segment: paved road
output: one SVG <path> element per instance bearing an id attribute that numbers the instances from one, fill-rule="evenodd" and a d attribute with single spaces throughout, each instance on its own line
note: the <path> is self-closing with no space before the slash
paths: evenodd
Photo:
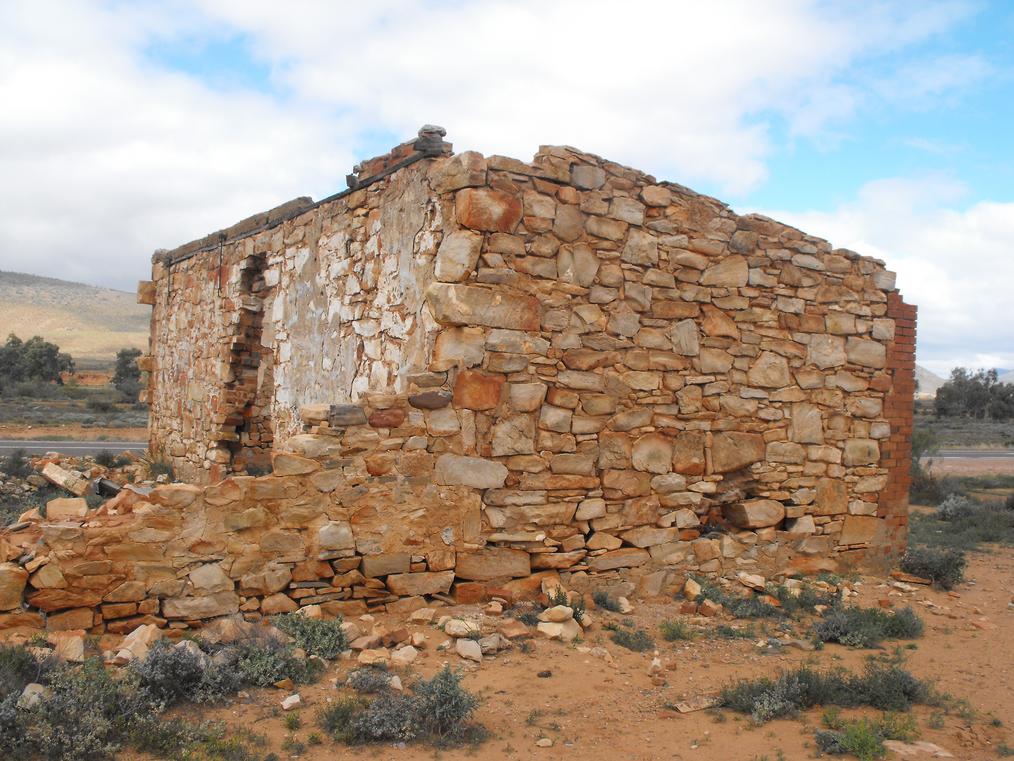
<path id="1" fill-rule="evenodd" d="M 144 452 L 147 447 L 147 442 L 125 441 L 103 441 L 29 440 L 0 440 L 0 455 L 8 454 L 19 449 L 23 449 L 29 454 L 43 454 L 53 451 L 68 455 L 94 455 L 104 450 L 119 453 L 126 450 Z"/>
<path id="2" fill-rule="evenodd" d="M 923 459 L 971 459 L 994 458 L 1014 458 L 1014 450 L 1007 449 L 1003 450 L 961 449 L 943 449 L 932 455 L 926 457 Z"/>

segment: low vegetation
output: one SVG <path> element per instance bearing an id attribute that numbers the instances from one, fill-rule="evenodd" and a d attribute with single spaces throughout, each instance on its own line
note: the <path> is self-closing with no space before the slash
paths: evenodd
<path id="1" fill-rule="evenodd" d="M 643 652 L 654 649 L 655 645 L 654 640 L 648 632 L 642 628 L 636 628 L 630 620 L 619 624 L 610 623 L 603 626 L 611 631 L 610 638 L 614 643 L 634 652 Z"/>
<path id="2" fill-rule="evenodd" d="M 957 550 L 912 546 L 901 559 L 900 566 L 903 571 L 931 581 L 935 584 L 945 589 L 951 589 L 958 585 L 964 578 L 964 572 L 967 562 L 963 552 Z"/>
<path id="3" fill-rule="evenodd" d="M 893 612 L 875 608 L 865 608 L 854 606 L 838 606 L 826 612 L 823 618 L 814 625 L 814 635 L 819 641 L 837 643 L 851 647 L 862 648 L 870 648 L 878 646 L 884 639 L 913 639 L 922 636 L 924 625 L 920 617 L 909 607 Z"/>
<path id="4" fill-rule="evenodd" d="M 854 674 L 844 670 L 818 671 L 807 666 L 784 672 L 774 678 L 764 677 L 752 680 L 742 680 L 723 689 L 720 698 L 722 705 L 734 711 L 750 715 L 754 723 L 761 724 L 774 719 L 793 715 L 816 706 L 870 707 L 883 711 L 903 711 L 916 704 L 925 703 L 934 698 L 928 685 L 905 670 L 897 660 L 870 660 L 862 673 Z"/>
<path id="5" fill-rule="evenodd" d="M 469 720 L 478 706 L 478 699 L 461 686 L 461 676 L 447 666 L 430 680 L 419 679 L 407 694 L 384 689 L 374 698 L 369 700 L 360 696 L 343 698 L 322 709 L 318 717 L 318 724 L 336 741 L 351 744 L 386 742 L 422 742 L 444 747 L 479 741 L 485 737 L 485 729 Z"/>
<path id="6" fill-rule="evenodd" d="M 659 626 L 663 639 L 670 642 L 677 641 L 690 641 L 695 637 L 692 629 L 686 621 L 682 619 L 676 620 L 666 620 L 661 622 Z"/>
<path id="7" fill-rule="evenodd" d="M 816 729 L 815 741 L 819 751 L 832 755 L 853 754 L 862 761 L 872 761 L 886 755 L 885 740 L 897 740 L 909 742 L 918 738 L 919 734 L 914 718 L 910 715 L 887 712 L 876 718 L 845 719 L 837 709 L 828 709 L 821 720 L 826 729 Z"/>
<path id="8" fill-rule="evenodd" d="M 806 613 L 812 613 L 818 605 L 832 606 L 838 603 L 838 593 L 821 591 L 811 586 L 791 589 L 783 585 L 768 585 L 767 593 L 777 604 L 756 594 L 738 594 L 727 591 L 711 579 L 701 576 L 691 576 L 701 586 L 701 592 L 698 596 L 698 602 L 708 600 L 722 605 L 724 609 L 734 617 L 745 619 L 780 618 Z"/>
<path id="9" fill-rule="evenodd" d="M 134 662 L 115 679 L 99 659 L 90 659 L 79 665 L 61 665 L 50 659 L 38 660 L 27 648 L 0 645 L 0 758 L 21 761 L 42 758 L 52 761 L 96 761 L 113 758 L 125 747 L 165 757 L 256 760 L 263 756 L 249 747 L 249 742 L 227 737 L 220 726 L 165 719 L 164 710 L 181 703 L 212 703 L 227 700 L 243 687 L 269 685 L 286 678 L 300 683 L 318 677 L 322 667 L 319 659 L 298 657 L 292 645 L 264 636 L 229 646 L 211 646 L 188 640 L 172 645 L 163 639 L 154 642 L 145 658 Z M 42 686 L 33 704 L 22 696 L 26 686 L 32 683 Z"/>
<path id="10" fill-rule="evenodd" d="M 621 612 L 621 607 L 619 601 L 608 593 L 601 590 L 597 590 L 592 593 L 592 600 L 598 608 L 612 612 Z"/>
<path id="11" fill-rule="evenodd" d="M 344 621 L 340 616 L 332 619 L 316 619 L 296 613 L 274 616 L 270 622 L 278 629 L 292 637 L 297 647 L 303 649 L 306 653 L 330 660 L 338 657 L 343 651 L 348 649 L 348 639 L 342 627 Z"/>

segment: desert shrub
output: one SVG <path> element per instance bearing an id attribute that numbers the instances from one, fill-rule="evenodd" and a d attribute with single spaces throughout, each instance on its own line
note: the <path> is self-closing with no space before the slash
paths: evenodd
<path id="1" fill-rule="evenodd" d="M 417 701 L 414 696 L 389 691 L 378 696 L 352 718 L 350 727 L 353 741 L 362 743 L 379 742 L 407 742 L 415 739 L 418 735 L 418 728 L 416 724 L 417 708 Z"/>
<path id="2" fill-rule="evenodd" d="M 876 647 L 883 639 L 910 639 L 920 637 L 923 631 L 923 621 L 909 606 L 894 613 L 877 608 L 863 608 L 855 606 L 832 608 L 814 627 L 814 635 L 822 642 L 835 642 L 852 647 L 865 648 Z"/>
<path id="3" fill-rule="evenodd" d="M 319 712 L 317 719 L 318 725 L 337 741 L 348 743 L 353 741 L 353 720 L 365 709 L 368 704 L 364 699 L 357 697 L 344 697 L 325 707 Z"/>
<path id="4" fill-rule="evenodd" d="M 951 589 L 963 580 L 967 560 L 962 552 L 954 550 L 943 550 L 926 547 L 915 547 L 909 549 L 901 559 L 900 566 L 903 571 L 932 581 L 945 589 Z"/>
<path id="5" fill-rule="evenodd" d="M 25 478 L 33 473 L 33 469 L 31 464 L 24 449 L 15 449 L 3 458 L 0 462 L 0 471 L 6 476 L 12 478 Z"/>
<path id="6" fill-rule="evenodd" d="M 944 521 L 951 521 L 970 516 L 980 505 L 966 496 L 957 494 L 950 494 L 939 505 L 936 512 L 937 519 Z"/>
<path id="7" fill-rule="evenodd" d="M 580 623 L 582 622 L 587 612 L 584 597 L 583 595 L 575 594 L 571 596 L 561 587 L 557 587 L 551 590 L 547 598 L 550 607 L 559 606 L 566 606 L 572 608 L 574 619 Z"/>
<path id="8" fill-rule="evenodd" d="M 478 706 L 478 699 L 461 686 L 461 676 L 446 666 L 430 680 L 421 679 L 413 685 L 411 694 L 398 693 L 385 689 L 370 702 L 358 697 L 342 699 L 322 710 L 318 715 L 318 724 L 337 740 L 350 743 L 403 742 L 422 740 L 439 746 L 454 745 L 466 741 L 480 740 L 484 735 L 483 728 L 468 721 Z"/>
<path id="9" fill-rule="evenodd" d="M 143 707 L 120 688 L 97 659 L 91 659 L 77 668 L 66 668 L 52 672 L 49 681 L 50 695 L 31 711 L 26 719 L 26 744 L 34 754 L 61 761 L 89 761 L 111 757 L 119 750 L 131 722 Z"/>
<path id="10" fill-rule="evenodd" d="M 94 458 L 96 463 L 101 466 L 107 468 L 117 468 L 125 466 L 130 462 L 129 458 L 115 454 L 108 450 L 102 450 L 96 454 Z"/>
<path id="11" fill-rule="evenodd" d="M 621 612 L 621 607 L 619 602 L 608 593 L 602 590 L 597 590 L 592 593 L 592 599 L 597 607 L 612 612 Z"/>
<path id="12" fill-rule="evenodd" d="M 301 648 L 309 654 L 328 659 L 334 659 L 343 651 L 348 649 L 348 639 L 342 627 L 343 620 L 340 616 L 333 619 L 316 619 L 297 613 L 289 613 L 276 616 L 271 619 L 273 625 L 293 638 L 297 647 Z"/>
<path id="13" fill-rule="evenodd" d="M 175 481 L 175 474 L 172 465 L 166 460 L 160 457 L 153 457 L 149 458 L 142 458 L 147 468 L 150 478 L 154 479 L 164 475 L 171 481 Z"/>
<path id="14" fill-rule="evenodd" d="M 911 705 L 927 701 L 931 695 L 928 686 L 905 670 L 896 662 L 870 661 L 862 674 L 852 674 L 843 670 L 821 672 L 805 667 L 781 673 L 777 678 L 764 677 L 754 680 L 743 680 L 723 689 L 720 698 L 722 705 L 741 713 L 750 714 L 753 721 L 759 724 L 784 716 L 789 716 L 818 705 L 834 705 L 846 707 L 868 706 L 885 711 L 907 710 Z"/>
<path id="15" fill-rule="evenodd" d="M 255 686 L 266 687 L 287 678 L 297 683 L 309 683 L 318 679 L 323 668 L 319 661 L 297 657 L 290 646 L 266 637 L 243 641 L 237 648 L 237 658 L 234 666 L 242 683 Z"/>
<path id="16" fill-rule="evenodd" d="M 105 399 L 98 399 L 94 398 L 88 400 L 86 403 L 86 407 L 89 411 L 101 413 L 109 413 L 115 410 L 115 405 L 112 401 Z"/>
<path id="17" fill-rule="evenodd" d="M 692 630 L 685 620 L 681 619 L 675 620 L 666 620 L 661 622 L 659 626 L 663 639 L 670 642 L 675 641 L 687 641 L 692 640 L 694 635 Z"/>
<path id="18" fill-rule="evenodd" d="M 215 666 L 211 661 L 189 650 L 171 645 L 164 640 L 157 640 L 152 645 L 146 657 L 142 660 L 132 662 L 131 669 L 136 677 L 140 695 L 160 709 L 185 701 L 199 703 L 217 702 L 236 692 L 241 686 L 239 673 L 232 668 Z"/>
<path id="19" fill-rule="evenodd" d="M 752 639 L 755 635 L 753 628 L 741 629 L 737 629 L 726 624 L 720 624 L 710 630 L 712 636 L 723 639 Z"/>
<path id="20" fill-rule="evenodd" d="M 706 577 L 692 577 L 701 587 L 701 592 L 698 596 L 697 601 L 709 600 L 723 606 L 727 612 L 737 618 L 751 619 L 780 617 L 786 615 L 781 609 L 767 602 L 760 597 L 752 594 L 746 596 L 728 593 L 722 588 Z"/>
<path id="21" fill-rule="evenodd" d="M 177 718 L 166 718 L 151 714 L 137 716 L 131 723 L 128 729 L 130 745 L 137 751 L 160 757 L 187 759 L 200 757 L 196 752 L 202 745 L 217 744 L 224 735 L 224 730 L 220 725 L 204 722 L 196 724 Z"/>
<path id="22" fill-rule="evenodd" d="M 389 691 L 391 675 L 384 668 L 376 666 L 366 666 L 353 671 L 348 675 L 347 683 L 350 688 L 361 694 L 373 694 Z"/>
<path id="23" fill-rule="evenodd" d="M 457 744 L 470 735 L 474 736 L 475 727 L 468 722 L 478 705 L 478 698 L 461 686 L 461 675 L 446 666 L 429 680 L 420 680 L 412 687 L 418 701 L 418 711 L 417 722 L 423 735 L 439 745 Z"/>
<path id="24" fill-rule="evenodd" d="M 13 694 L 20 695 L 24 688 L 30 683 L 44 681 L 45 675 L 56 667 L 56 658 L 46 658 L 39 660 L 25 647 L 0 643 L 0 698 Z"/>
<path id="25" fill-rule="evenodd" d="M 919 737 L 913 717 L 886 712 L 881 718 L 863 718 L 851 720 L 842 718 L 837 710 L 830 709 L 824 714 L 823 722 L 827 729 L 817 729 L 815 739 L 818 748 L 821 752 L 834 755 L 849 754 L 855 755 L 862 761 L 872 761 L 887 754 L 883 741 L 890 739 L 910 741 Z"/>
<path id="26" fill-rule="evenodd" d="M 649 635 L 647 631 L 641 628 L 636 628 L 614 625 L 610 636 L 613 642 L 625 648 L 635 652 L 644 652 L 652 649 L 656 646 L 653 638 Z"/>

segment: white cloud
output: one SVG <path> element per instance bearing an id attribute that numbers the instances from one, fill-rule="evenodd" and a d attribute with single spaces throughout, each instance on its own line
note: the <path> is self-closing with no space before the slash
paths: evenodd
<path id="1" fill-rule="evenodd" d="M 179 30 L 187 20 L 154 10 L 147 13 L 74 4 L 25 4 L 0 8 L 0 152 L 0 268 L 37 273 L 130 289 L 150 271 L 149 256 L 156 247 L 175 246 L 317 187 L 336 188 L 354 160 L 335 124 L 322 120 L 310 120 L 263 95 L 250 92 L 217 92 L 188 77 L 148 66 L 138 52 L 147 39 Z"/>
<path id="2" fill-rule="evenodd" d="M 940 177 L 884 179 L 867 184 L 852 201 L 829 212 L 762 212 L 847 248 L 883 259 L 898 273 L 898 284 L 907 302 L 919 305 L 917 349 L 919 363 L 944 376 L 953 366 L 1014 368 L 1014 322 L 1010 315 L 1011 290 L 1014 285 L 1014 203 L 979 202 L 962 209 L 957 207 L 964 190 L 961 185 Z"/>
<path id="3" fill-rule="evenodd" d="M 765 177 L 774 124 L 786 124 L 794 135 L 820 140 L 847 132 L 849 120 L 878 97 L 873 79 L 853 73 L 866 62 L 891 57 L 947 29 L 969 11 L 964 3 L 921 4 L 727 0 L 723 3 L 578 0 L 489 0 L 485 2 L 397 0 L 350 4 L 305 0 L 280 6 L 272 0 L 187 0 L 159 3 L 13 0 L 0 9 L 0 267 L 127 287 L 147 274 L 150 251 L 186 241 L 297 195 L 334 193 L 357 158 L 356 148 L 381 133 L 410 137 L 422 122 L 442 123 L 457 146 L 528 158 L 542 142 L 571 144 L 691 185 L 703 183 L 737 195 L 757 186 Z M 244 91 L 161 68 L 146 55 L 147 47 L 226 39 L 238 34 L 271 71 L 271 92 Z M 960 85 L 961 77 L 941 77 L 937 91 Z"/>

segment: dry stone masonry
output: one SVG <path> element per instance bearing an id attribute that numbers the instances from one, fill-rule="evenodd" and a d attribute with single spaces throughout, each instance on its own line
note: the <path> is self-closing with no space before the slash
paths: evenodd
<path id="1" fill-rule="evenodd" d="M 151 411 L 151 448 L 194 485 L 166 485 L 146 494 L 128 490 L 96 512 L 34 524 L 0 536 L 0 607 L 10 616 L 46 613 L 50 627 L 129 629 L 139 623 L 184 626 L 237 611 L 253 617 L 316 603 L 335 613 L 404 605 L 421 596 L 524 597 L 557 573 L 573 588 L 622 575 L 647 595 L 664 592 L 690 571 L 730 575 L 743 571 L 788 574 L 889 565 L 905 544 L 916 309 L 903 302 L 885 265 L 761 216 L 739 216 L 716 200 L 569 147 L 542 147 L 532 162 L 451 150 L 439 128 L 426 127 L 415 140 L 358 166 L 345 192 L 317 203 L 302 198 L 153 259 L 153 280 L 140 286 L 139 300 L 152 305 L 151 353 L 142 359 Z"/>

